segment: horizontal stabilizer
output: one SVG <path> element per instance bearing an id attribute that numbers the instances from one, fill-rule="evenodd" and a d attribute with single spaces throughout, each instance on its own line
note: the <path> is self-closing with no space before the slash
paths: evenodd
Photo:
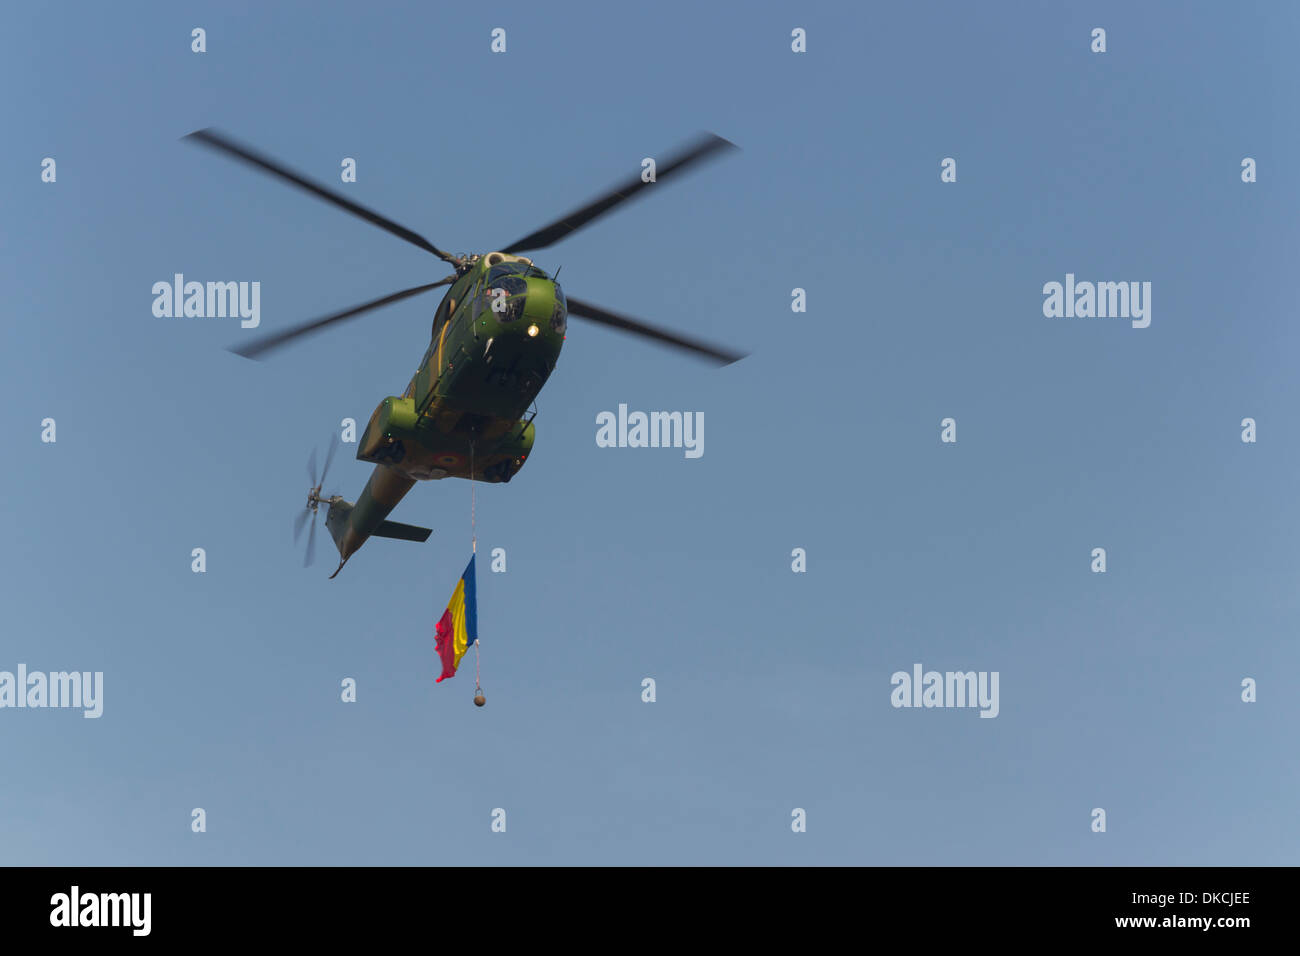
<path id="1" fill-rule="evenodd" d="M 391 521 L 385 519 L 372 534 L 375 536 L 419 542 L 425 542 L 430 536 L 433 530 Z"/>

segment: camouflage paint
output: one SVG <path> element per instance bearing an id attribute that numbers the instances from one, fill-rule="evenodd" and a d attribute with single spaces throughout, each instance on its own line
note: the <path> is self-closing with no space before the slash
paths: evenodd
<path id="1" fill-rule="evenodd" d="M 378 465 L 345 522 L 341 510 L 329 525 L 340 552 L 341 565 L 365 542 L 416 481 L 453 477 L 506 483 L 521 469 L 531 451 L 535 436 L 534 426 L 522 418 L 555 367 L 565 338 L 567 318 L 557 284 L 550 277 L 517 276 L 504 313 L 495 311 L 488 276 L 493 266 L 514 261 L 531 266 L 530 260 L 502 253 L 480 256 L 450 288 L 438 308 L 429 348 L 404 394 L 386 398 L 376 408 L 358 444 L 357 459 Z"/>

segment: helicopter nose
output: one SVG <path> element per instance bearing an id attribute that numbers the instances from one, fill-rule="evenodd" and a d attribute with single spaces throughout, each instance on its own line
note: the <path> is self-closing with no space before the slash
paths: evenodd
<path id="1" fill-rule="evenodd" d="M 530 339 L 536 339 L 547 331 L 556 330 L 562 331 L 566 314 L 562 297 L 557 294 L 557 287 L 547 281 L 530 279 L 521 318 L 516 327 Z M 560 314 L 557 322 L 557 308 Z"/>
<path id="2" fill-rule="evenodd" d="M 534 277 L 525 278 L 512 276 L 498 281 L 485 295 L 475 314 L 476 320 L 486 309 L 491 308 L 497 327 L 496 337 L 499 349 L 508 339 L 523 343 L 553 341 L 556 332 L 562 337 L 565 331 L 567 312 L 565 300 L 557 285 L 551 281 Z"/>
<path id="3" fill-rule="evenodd" d="M 555 302 L 555 297 L 550 283 L 539 280 L 529 280 L 528 289 L 522 318 L 527 327 L 536 324 L 540 327 L 551 317 Z"/>

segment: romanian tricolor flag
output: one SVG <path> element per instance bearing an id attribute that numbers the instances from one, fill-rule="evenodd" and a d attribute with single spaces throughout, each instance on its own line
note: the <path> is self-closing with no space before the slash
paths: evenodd
<path id="1" fill-rule="evenodd" d="M 436 682 L 454 676 L 461 660 L 468 648 L 477 638 L 475 567 L 475 556 L 470 561 L 454 590 L 446 610 L 436 626 L 436 651 L 442 663 L 443 670 Z"/>

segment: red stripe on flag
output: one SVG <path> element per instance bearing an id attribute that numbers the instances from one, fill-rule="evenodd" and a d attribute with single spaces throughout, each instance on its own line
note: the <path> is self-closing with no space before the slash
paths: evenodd
<path id="1" fill-rule="evenodd" d="M 445 678 L 454 676 L 456 672 L 454 627 L 451 609 L 448 608 L 436 626 L 436 638 L 435 645 L 437 654 L 443 664 L 443 672 L 434 682 L 439 682 Z"/>

